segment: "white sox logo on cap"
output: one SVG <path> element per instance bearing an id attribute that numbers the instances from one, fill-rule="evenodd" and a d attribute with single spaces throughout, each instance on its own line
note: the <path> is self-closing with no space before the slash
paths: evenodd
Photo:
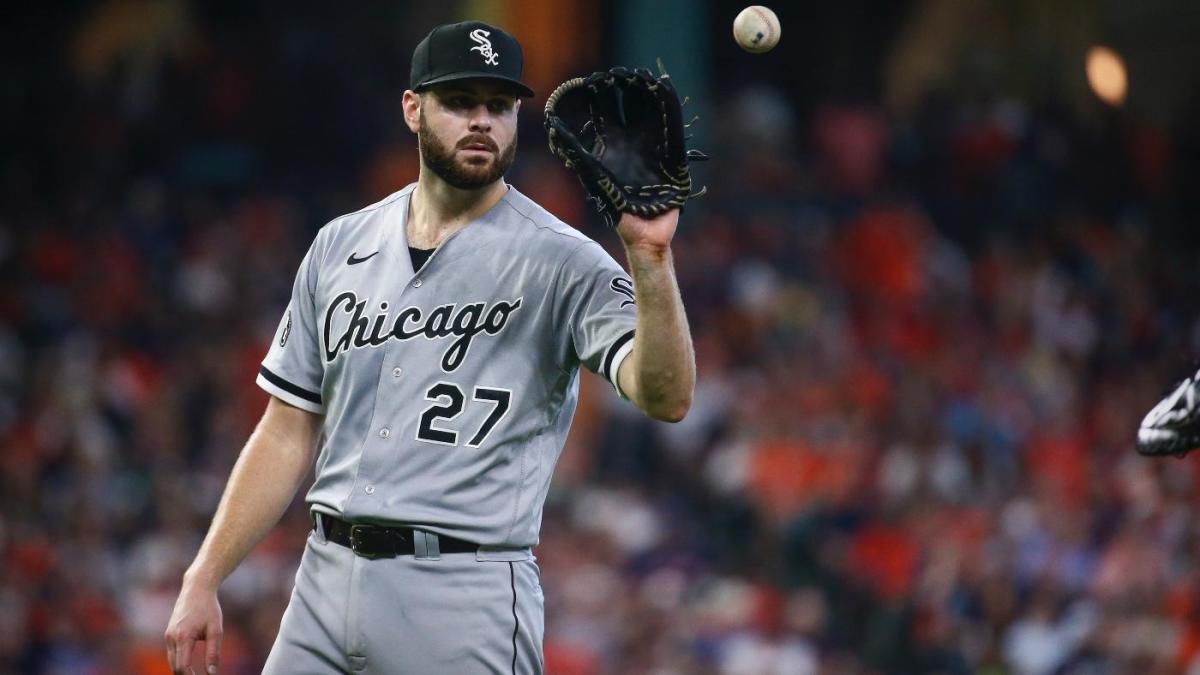
<path id="1" fill-rule="evenodd" d="M 490 35 L 489 31 L 482 29 L 477 29 L 468 34 L 470 38 L 478 45 L 470 48 L 470 51 L 479 51 L 484 58 L 484 62 L 490 65 L 498 65 L 498 54 L 494 51 L 490 40 L 486 37 Z"/>

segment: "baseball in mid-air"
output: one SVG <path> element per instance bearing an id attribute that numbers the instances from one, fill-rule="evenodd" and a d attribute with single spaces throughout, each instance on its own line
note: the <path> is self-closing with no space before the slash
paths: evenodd
<path id="1" fill-rule="evenodd" d="M 766 7 L 758 5 L 753 5 L 745 8 L 736 17 L 733 24 L 733 33 L 736 43 L 745 50 L 752 53 L 764 53 L 775 47 L 780 39 L 781 27 L 778 18 L 772 10 Z"/>

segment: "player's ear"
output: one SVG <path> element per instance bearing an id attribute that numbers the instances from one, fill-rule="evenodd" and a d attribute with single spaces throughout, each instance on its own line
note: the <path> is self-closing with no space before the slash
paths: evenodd
<path id="1" fill-rule="evenodd" d="M 423 95 L 407 89 L 403 94 L 402 105 L 405 122 L 410 130 L 414 133 L 418 132 L 420 119 L 420 110 L 423 103 Z"/>

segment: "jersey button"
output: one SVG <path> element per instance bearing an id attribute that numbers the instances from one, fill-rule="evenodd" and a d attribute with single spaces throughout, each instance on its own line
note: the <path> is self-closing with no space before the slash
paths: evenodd
<path id="1" fill-rule="evenodd" d="M 393 376 L 397 378 L 401 376 L 403 372 L 402 368 L 398 367 L 395 367 L 392 371 Z"/>
<path id="2" fill-rule="evenodd" d="M 373 494 L 375 491 L 375 486 L 371 485 L 367 485 L 364 489 L 365 493 L 368 494 Z"/>
<path id="3" fill-rule="evenodd" d="M 379 431 L 379 437 L 387 439 L 390 435 L 390 431 L 387 427 L 383 428 Z"/>
<path id="4" fill-rule="evenodd" d="M 418 279 L 413 282 L 413 286 L 417 288 L 421 287 L 422 283 L 422 279 Z"/>

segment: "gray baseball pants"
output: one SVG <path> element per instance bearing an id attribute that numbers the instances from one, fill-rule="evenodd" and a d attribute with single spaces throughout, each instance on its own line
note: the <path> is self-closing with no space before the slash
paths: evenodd
<path id="1" fill-rule="evenodd" d="M 263 671 L 264 675 L 322 675 L 356 673 L 387 675 L 430 674 L 473 675 L 477 674 L 542 675 L 543 669 L 544 602 L 536 563 L 529 549 L 367 559 L 313 531 L 308 538 L 291 598 Z"/>

